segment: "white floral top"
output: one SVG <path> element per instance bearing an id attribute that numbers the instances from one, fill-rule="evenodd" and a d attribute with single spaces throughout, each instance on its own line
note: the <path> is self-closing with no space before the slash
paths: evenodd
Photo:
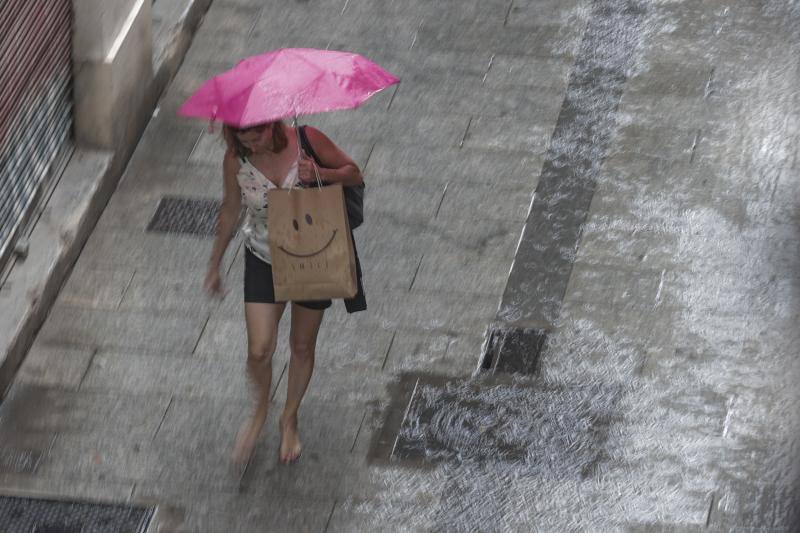
<path id="1" fill-rule="evenodd" d="M 246 208 L 246 214 L 242 229 L 245 240 L 245 245 L 258 257 L 268 263 L 272 263 L 268 245 L 267 214 L 267 191 L 277 187 L 259 171 L 249 160 L 244 160 L 236 177 L 242 193 L 242 201 Z M 298 165 L 296 160 L 290 168 L 282 183 L 280 188 L 290 188 L 298 186 Z"/>

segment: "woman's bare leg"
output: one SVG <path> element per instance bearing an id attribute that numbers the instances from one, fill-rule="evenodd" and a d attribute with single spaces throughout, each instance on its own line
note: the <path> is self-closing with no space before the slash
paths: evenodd
<path id="1" fill-rule="evenodd" d="M 251 418 L 243 424 L 237 436 L 232 456 L 234 463 L 242 467 L 249 459 L 265 422 L 269 407 L 272 378 L 272 359 L 277 343 L 278 325 L 286 304 L 246 303 L 245 308 L 248 342 L 247 372 L 254 391 L 255 404 Z"/>
<path id="2" fill-rule="evenodd" d="M 290 340 L 291 354 L 289 366 L 286 403 L 280 419 L 281 438 L 280 457 L 281 462 L 290 462 L 295 460 L 301 455 L 301 445 L 298 433 L 298 410 L 303 397 L 307 389 L 313 371 L 316 341 L 318 332 L 324 315 L 324 310 L 312 310 L 292 303 Z"/>

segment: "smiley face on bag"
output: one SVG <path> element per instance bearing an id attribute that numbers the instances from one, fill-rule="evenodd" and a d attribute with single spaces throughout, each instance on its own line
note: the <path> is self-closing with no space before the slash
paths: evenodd
<path id="1" fill-rule="evenodd" d="M 293 231 L 288 232 L 288 242 L 278 247 L 284 253 L 303 262 L 321 255 L 327 250 L 334 241 L 338 231 L 323 219 L 318 217 L 316 219 L 308 212 L 299 217 L 293 218 L 291 222 Z"/>

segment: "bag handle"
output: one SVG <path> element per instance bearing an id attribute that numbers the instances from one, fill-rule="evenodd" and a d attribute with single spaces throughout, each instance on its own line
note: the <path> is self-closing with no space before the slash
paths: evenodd
<path id="1" fill-rule="evenodd" d="M 303 152 L 307 152 L 314 162 L 314 171 L 318 187 L 324 187 L 318 170 L 318 159 L 317 155 L 311 146 L 307 138 L 305 131 L 305 126 L 298 126 L 296 116 L 293 121 L 293 126 L 295 130 L 297 138 L 298 156 L 298 161 L 302 156 Z"/>

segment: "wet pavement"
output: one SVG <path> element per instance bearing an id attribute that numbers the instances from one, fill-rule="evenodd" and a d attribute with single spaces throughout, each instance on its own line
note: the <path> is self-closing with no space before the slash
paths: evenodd
<path id="1" fill-rule="evenodd" d="M 793 1 L 446 0 L 429 2 L 215 0 L 116 191 L 0 409 L 0 487 L 4 493 L 26 491 L 140 505 L 158 504 L 171 512 L 170 528 L 182 531 L 793 531 L 798 518 L 798 380 L 800 129 L 800 3 Z M 240 241 L 233 242 L 225 263 L 231 291 L 221 303 L 206 300 L 200 287 L 212 241 L 203 235 L 150 230 L 165 198 L 211 200 L 221 195 L 219 131 L 174 116 L 178 105 L 202 80 L 246 55 L 277 47 L 302 45 L 361 51 L 404 80 L 358 110 L 308 118 L 360 162 L 368 182 L 365 224 L 356 232 L 370 310 L 350 317 L 338 303 L 328 314 L 320 334 L 315 375 L 300 413 L 304 452 L 299 465 L 278 466 L 275 411 L 249 470 L 239 479 L 226 463 L 233 436 L 248 407 L 241 286 L 243 259 Z M 276 404 L 285 396 L 286 331 L 275 358 Z"/>

